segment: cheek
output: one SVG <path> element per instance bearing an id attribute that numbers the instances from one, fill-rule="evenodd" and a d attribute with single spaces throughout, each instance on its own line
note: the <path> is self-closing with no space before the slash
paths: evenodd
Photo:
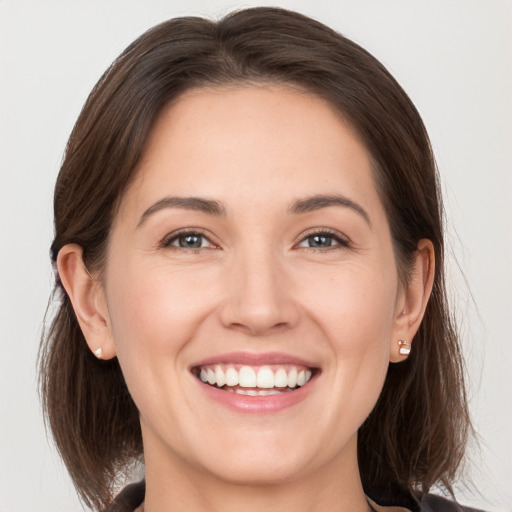
<path id="1" fill-rule="evenodd" d="M 170 421 L 178 421 L 174 414 L 181 409 L 175 403 L 182 394 L 180 376 L 184 374 L 189 362 L 185 356 L 187 348 L 212 309 L 212 293 L 203 293 L 205 274 L 173 271 L 163 267 L 138 265 L 119 266 L 109 274 L 110 287 L 107 292 L 112 331 L 118 359 L 127 385 L 142 417 L 151 417 L 154 411 L 167 410 L 166 418 Z M 176 390 L 176 394 L 164 392 L 171 389 Z"/>
<path id="2" fill-rule="evenodd" d="M 127 357 L 147 359 L 151 356 L 157 359 L 160 355 L 178 352 L 192 336 L 198 325 L 208 313 L 213 305 L 212 286 L 204 287 L 205 282 L 216 282 L 211 270 L 207 276 L 204 272 L 191 272 L 184 270 L 170 270 L 164 265 L 144 265 L 136 263 L 120 266 L 109 274 L 110 287 L 107 294 L 114 338 L 120 360 Z"/>
<path id="3" fill-rule="evenodd" d="M 333 355 L 330 370 L 335 376 L 339 403 L 347 404 L 347 400 L 354 405 L 354 411 L 362 411 L 362 420 L 369 413 L 379 394 L 384 381 L 389 363 L 390 347 L 394 324 L 397 283 L 396 276 L 393 272 L 380 271 L 379 267 L 373 267 L 373 272 L 366 267 L 354 265 L 336 273 L 332 271 L 329 279 L 310 281 L 308 288 L 310 292 L 310 313 L 324 333 Z M 329 283 L 328 287 L 320 286 L 320 282 Z"/>
<path id="4" fill-rule="evenodd" d="M 355 351 L 364 351 L 367 346 L 374 346 L 382 342 L 383 338 L 389 339 L 393 325 L 395 313 L 397 283 L 395 275 L 391 272 L 361 265 L 347 265 L 341 269 L 331 270 L 327 269 L 326 276 L 317 276 L 306 282 L 304 288 L 308 293 L 309 308 L 318 320 L 331 335 L 329 337 L 337 343 L 344 346 L 348 355 Z"/>

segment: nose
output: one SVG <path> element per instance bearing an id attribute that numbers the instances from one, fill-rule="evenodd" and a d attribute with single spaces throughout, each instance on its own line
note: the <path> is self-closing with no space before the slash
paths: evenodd
<path id="1" fill-rule="evenodd" d="M 243 332 L 253 336 L 260 336 L 294 327 L 299 319 L 299 306 L 293 299 L 293 284 L 291 279 L 277 256 L 263 252 L 256 254 L 252 252 L 244 257 L 239 257 L 229 271 L 227 282 L 226 294 L 220 309 L 220 320 L 225 327 Z"/>

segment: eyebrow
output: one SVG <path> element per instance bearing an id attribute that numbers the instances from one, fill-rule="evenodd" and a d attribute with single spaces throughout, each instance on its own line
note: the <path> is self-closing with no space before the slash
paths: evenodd
<path id="1" fill-rule="evenodd" d="M 198 211 L 215 216 L 225 216 L 225 210 L 221 203 L 217 201 L 203 198 L 191 197 L 165 197 L 146 209 L 142 215 L 137 226 L 138 227 L 142 226 L 151 215 L 163 209 L 170 208 L 174 208 Z"/>
<path id="2" fill-rule="evenodd" d="M 151 215 L 161 210 L 169 208 L 174 208 L 192 210 L 201 212 L 215 216 L 225 216 L 226 212 L 224 207 L 220 202 L 209 199 L 194 197 L 165 197 L 146 209 L 142 215 L 137 226 L 138 227 L 142 226 Z M 307 198 L 295 200 L 288 209 L 288 214 L 299 214 L 306 213 L 333 206 L 349 208 L 361 216 L 371 228 L 372 225 L 368 214 L 359 204 L 344 196 L 338 195 L 316 195 Z"/>
<path id="3" fill-rule="evenodd" d="M 292 214 L 299 214 L 306 213 L 329 207 L 335 206 L 348 208 L 352 210 L 362 217 L 371 228 L 372 224 L 369 216 L 362 206 L 348 198 L 341 195 L 316 195 L 314 196 L 297 200 L 289 207 L 288 212 Z"/>

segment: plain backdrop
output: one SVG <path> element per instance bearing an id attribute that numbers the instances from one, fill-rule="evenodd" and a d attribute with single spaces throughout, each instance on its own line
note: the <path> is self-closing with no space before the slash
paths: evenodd
<path id="1" fill-rule="evenodd" d="M 458 500 L 495 511 L 512 511 L 512 342 L 510 334 L 512 303 L 512 2 L 508 0 L 355 0 L 317 1 L 281 0 L 271 4 L 297 10 L 327 23 L 368 49 L 389 68 L 416 104 L 430 132 L 442 178 L 446 206 L 451 291 L 461 327 L 470 378 L 469 395 L 480 447 L 473 443 L 467 474 L 473 486 L 459 485 Z M 234 2 L 218 0 L 54 1 L 0 0 L 0 451 L 0 512 L 72 512 L 82 510 L 68 477 L 51 443 L 47 441 L 37 395 L 36 358 L 42 321 L 53 280 L 48 251 L 52 237 L 52 190 L 68 135 L 90 89 L 110 62 L 137 36 L 156 23 L 177 15 L 221 16 L 232 9 L 263 4 L 259 1 Z"/>

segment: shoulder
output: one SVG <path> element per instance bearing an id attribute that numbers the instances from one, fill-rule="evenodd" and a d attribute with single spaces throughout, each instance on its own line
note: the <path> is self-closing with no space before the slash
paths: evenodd
<path id="1" fill-rule="evenodd" d="M 419 511 L 424 512 L 483 512 L 483 511 L 472 508 L 467 507 L 460 505 L 455 502 L 439 496 L 432 494 L 426 494 L 421 498 Z"/>
<path id="2" fill-rule="evenodd" d="M 145 481 L 141 481 L 127 486 L 119 493 L 111 504 L 107 508 L 104 512 L 134 512 L 137 507 L 139 507 L 144 500 L 145 492 Z"/>
<path id="3" fill-rule="evenodd" d="M 446 498 L 433 494 L 428 493 L 421 495 L 414 496 L 409 494 L 407 495 L 398 493 L 395 499 L 379 500 L 368 500 L 376 512 L 484 512 L 484 511 L 464 506 Z"/>
<path id="4" fill-rule="evenodd" d="M 129 485 L 123 489 L 109 506 L 105 512 L 133 512 L 141 505 L 144 500 L 145 492 L 145 480 L 137 483 Z M 455 502 L 433 494 L 424 494 L 421 498 L 416 509 L 419 512 L 485 512 L 480 510 L 459 505 Z M 372 504 L 378 512 L 405 511 L 410 510 L 402 507 L 383 507 L 378 505 L 370 500 Z"/>

